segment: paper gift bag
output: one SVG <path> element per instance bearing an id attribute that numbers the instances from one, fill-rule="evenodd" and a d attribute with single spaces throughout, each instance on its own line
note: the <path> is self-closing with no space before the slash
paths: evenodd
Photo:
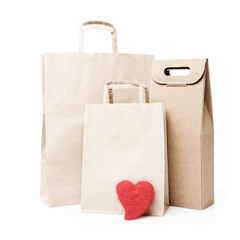
<path id="1" fill-rule="evenodd" d="M 112 24 L 96 21 L 84 23 L 80 31 L 80 51 L 75 53 L 47 53 L 42 56 L 42 72 L 43 94 L 43 121 L 41 175 L 41 198 L 50 206 L 57 206 L 75 204 L 80 204 L 81 182 L 81 170 L 82 148 L 83 129 L 84 109 L 85 103 L 102 103 L 102 91 L 104 84 L 108 81 L 113 80 L 128 79 L 134 81 L 139 80 L 147 85 L 150 83 L 151 67 L 154 58 L 152 55 L 130 54 L 119 54 L 117 51 L 117 39 L 116 30 Z M 83 53 L 83 37 L 84 31 L 97 24 L 103 25 L 101 29 L 110 31 L 112 36 L 113 49 L 113 53 Z"/>
<path id="2" fill-rule="evenodd" d="M 152 203 L 147 213 L 150 215 L 163 215 L 167 209 L 168 205 L 168 175 L 167 164 L 166 141 L 165 120 L 164 105 L 161 103 L 146 103 L 145 88 L 142 84 L 134 83 L 135 87 L 139 88 L 139 103 L 104 104 L 87 104 L 85 109 L 84 132 L 83 157 L 82 176 L 82 196 L 81 203 L 82 211 L 108 213 L 124 213 L 124 209 L 118 199 L 116 192 L 116 187 L 118 183 L 124 180 L 129 180 L 135 184 L 140 181 L 149 181 L 153 186 L 155 191 L 155 195 Z M 109 100 L 110 103 L 115 99 L 112 90 L 114 83 L 109 83 L 105 88 L 105 103 Z M 122 84 L 126 85 L 126 82 L 117 82 L 117 85 Z"/>
<path id="3" fill-rule="evenodd" d="M 214 136 L 213 117 L 211 95 L 209 72 L 207 59 L 195 59 L 193 60 L 177 60 L 155 61 L 152 69 L 151 102 L 165 102 L 166 108 L 168 143 L 169 177 L 169 187 L 170 205 L 198 209 L 203 209 L 214 203 Z M 181 74 L 181 70 L 189 71 L 189 74 L 185 76 Z"/>

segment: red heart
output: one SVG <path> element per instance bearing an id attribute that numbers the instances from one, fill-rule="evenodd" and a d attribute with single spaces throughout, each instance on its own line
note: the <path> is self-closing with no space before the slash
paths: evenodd
<path id="1" fill-rule="evenodd" d="M 154 189 L 151 183 L 144 181 L 139 182 L 135 185 L 133 184 L 129 181 L 123 181 L 118 184 L 116 188 L 118 196 L 119 199 L 125 210 L 125 220 L 130 220 L 135 219 L 142 215 L 146 212 L 150 205 L 153 199 L 154 195 Z"/>

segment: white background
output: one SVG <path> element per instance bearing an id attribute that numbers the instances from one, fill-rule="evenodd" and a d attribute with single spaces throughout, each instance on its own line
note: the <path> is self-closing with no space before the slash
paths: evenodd
<path id="1" fill-rule="evenodd" d="M 240 95 L 240 82 L 239 69 L 240 65 L 239 0 L 217 1 L 206 0 L 196 1 L 192 0 L 124 1 L 89 0 L 85 1 L 61 0 L 22 1 L 0 0 L 0 112 L 1 116 L 0 133 L 1 144 L 0 161 L 0 239 L 101 239 L 240 239 L 239 229 L 240 207 L 240 158 L 239 154 L 240 144 L 240 117 L 239 113 Z M 215 125 L 215 204 L 204 211 L 200 211 L 170 207 L 165 217 L 146 217 L 133 221 L 124 221 L 122 215 L 110 215 L 81 213 L 80 206 L 74 206 L 54 208 L 47 208 L 42 202 L 39 195 L 40 177 L 41 113 L 41 95 L 40 54 L 46 52 L 70 52 L 78 50 L 78 28 L 83 21 L 100 20 L 113 23 L 118 31 L 119 52 L 156 54 L 156 59 L 187 58 L 209 58 Z M 86 51 L 111 51 L 111 38 L 107 32 L 86 32 Z"/>

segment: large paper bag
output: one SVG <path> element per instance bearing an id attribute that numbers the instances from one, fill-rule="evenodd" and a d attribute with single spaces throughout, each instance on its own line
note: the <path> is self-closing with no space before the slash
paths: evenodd
<path id="1" fill-rule="evenodd" d="M 214 203 L 214 136 L 213 117 L 211 95 L 209 72 L 207 59 L 195 59 L 193 60 L 177 60 L 155 61 L 152 69 L 151 102 L 165 102 L 166 108 L 168 143 L 169 177 L 169 185 L 170 205 L 198 209 L 203 209 Z M 188 75 L 179 74 L 182 70 L 189 71 Z"/>
<path id="2" fill-rule="evenodd" d="M 142 84 L 134 83 L 135 87 L 139 88 L 139 103 L 104 104 L 87 104 L 85 112 L 84 131 L 83 157 L 82 176 L 82 198 L 81 203 L 82 211 L 108 213 L 124 213 L 124 210 L 118 198 L 116 191 L 116 187 L 118 183 L 124 180 L 129 180 L 135 184 L 140 181 L 149 181 L 153 186 L 155 191 L 155 195 L 152 203 L 147 212 L 150 215 L 163 215 L 167 209 L 168 205 L 168 175 L 167 162 L 166 141 L 165 120 L 164 105 L 161 103 L 146 103 L 146 88 Z M 105 103 L 109 100 L 112 103 L 114 98 L 112 90 L 116 88 L 115 84 L 126 84 L 126 82 L 119 82 L 115 83 L 109 83 L 105 88 Z"/>
<path id="3" fill-rule="evenodd" d="M 73 204 L 79 204 L 81 195 L 81 169 L 82 147 L 84 109 L 85 103 L 102 103 L 102 90 L 105 83 L 111 80 L 129 79 L 133 81 L 139 80 L 148 85 L 150 82 L 150 75 L 151 67 L 154 57 L 151 55 L 129 54 L 121 54 L 117 53 L 117 44 L 116 31 L 112 24 L 97 21 L 84 23 L 80 31 L 80 51 L 75 53 L 47 53 L 42 56 L 42 72 L 43 94 L 43 121 L 41 175 L 41 198 L 50 206 L 57 206 Z M 84 30 L 97 24 L 103 25 L 102 29 L 111 31 L 113 44 L 113 53 L 83 53 L 83 36 Z"/>

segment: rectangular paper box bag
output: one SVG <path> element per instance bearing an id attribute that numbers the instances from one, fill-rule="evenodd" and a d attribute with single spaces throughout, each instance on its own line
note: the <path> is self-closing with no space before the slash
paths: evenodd
<path id="1" fill-rule="evenodd" d="M 154 62 L 152 67 L 151 102 L 164 102 L 166 106 L 167 129 L 168 139 L 169 182 L 169 187 L 170 205 L 189 208 L 199 209 L 203 209 L 214 203 L 214 133 L 213 118 L 211 94 L 209 72 L 207 59 L 193 59 L 191 60 L 159 60 Z M 172 70 L 190 69 L 189 75 L 183 76 L 174 76 L 170 74 Z"/>

